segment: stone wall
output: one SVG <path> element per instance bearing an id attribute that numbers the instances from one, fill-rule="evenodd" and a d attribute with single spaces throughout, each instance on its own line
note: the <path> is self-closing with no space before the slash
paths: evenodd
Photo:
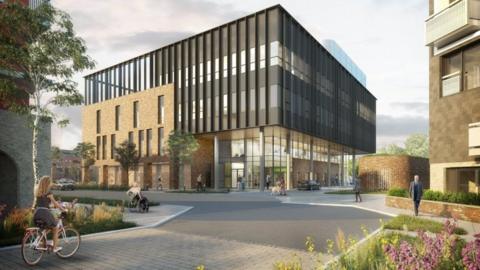
<path id="1" fill-rule="evenodd" d="M 426 190 L 430 187 L 429 160 L 425 158 L 415 157 L 404 155 L 373 155 L 371 156 L 366 156 L 359 159 L 359 178 L 362 189 L 366 191 L 381 190 L 387 190 L 393 187 L 409 189 L 409 184 L 413 179 L 414 175 L 418 174 Z"/>
<path id="2" fill-rule="evenodd" d="M 478 206 L 458 204 L 425 200 L 422 200 L 420 204 L 419 211 L 423 213 L 427 213 L 439 216 L 469 221 L 473 222 L 480 223 L 480 207 Z M 403 209 L 408 209 L 413 211 L 413 201 L 409 198 L 386 196 L 385 202 L 386 206 L 398 208 Z"/>
<path id="3" fill-rule="evenodd" d="M 33 187 L 32 150 L 32 130 L 29 128 L 25 118 L 8 111 L 0 110 L 0 150 L 6 158 L 12 161 L 15 167 L 6 168 L 11 173 L 3 173 L 3 167 L 0 176 L 0 200 L 8 196 L 17 201 L 17 206 L 22 207 L 30 207 L 33 199 Z M 51 171 L 51 153 L 50 149 L 51 143 L 51 137 L 50 124 L 46 124 L 42 127 L 38 142 L 39 166 L 39 175 L 50 175 Z M 15 190 L 8 191 L 13 187 Z M 12 196 L 12 192 L 16 195 Z M 11 176 L 17 176 L 12 178 Z"/>

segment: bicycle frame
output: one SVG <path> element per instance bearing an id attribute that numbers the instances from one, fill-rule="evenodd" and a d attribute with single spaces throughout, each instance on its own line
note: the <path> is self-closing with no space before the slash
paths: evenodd
<path id="1" fill-rule="evenodd" d="M 48 241 L 47 234 L 52 230 L 50 229 L 44 229 L 41 231 L 41 235 L 36 237 L 34 242 L 31 245 L 34 249 L 39 250 L 48 251 L 50 247 L 49 248 L 48 244 L 46 248 L 40 247 L 41 242 L 44 238 L 46 242 Z M 57 225 L 61 233 L 63 238 L 66 239 L 66 235 L 62 219 L 59 219 L 58 224 L 59 225 Z"/>

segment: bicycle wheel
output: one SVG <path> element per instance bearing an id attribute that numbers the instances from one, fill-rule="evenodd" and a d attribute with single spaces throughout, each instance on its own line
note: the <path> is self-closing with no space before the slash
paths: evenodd
<path id="1" fill-rule="evenodd" d="M 28 230 L 25 234 L 22 240 L 21 250 L 23 261 L 24 259 L 25 263 L 32 266 L 38 263 L 41 259 L 43 255 L 44 250 L 46 250 L 46 240 L 40 232 L 39 230 Z"/>
<path id="2" fill-rule="evenodd" d="M 80 235 L 78 231 L 72 228 L 65 227 L 64 230 L 60 230 L 59 233 L 58 243 L 59 247 L 63 248 L 55 254 L 61 258 L 68 258 L 72 256 L 76 253 L 79 248 L 81 240 L 81 239 Z"/>

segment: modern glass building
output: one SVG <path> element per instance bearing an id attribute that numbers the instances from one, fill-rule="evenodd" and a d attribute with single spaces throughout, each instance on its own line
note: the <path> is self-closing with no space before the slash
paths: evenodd
<path id="1" fill-rule="evenodd" d="M 352 155 L 376 152 L 376 98 L 281 6 L 277 5 L 225 24 L 89 75 L 85 77 L 85 103 L 87 107 L 123 96 L 167 85 L 173 85 L 174 97 L 172 107 L 164 110 L 173 110 L 174 129 L 192 133 L 203 142 L 212 143 L 211 172 L 203 172 L 207 185 L 215 188 L 236 187 L 238 178 L 244 179 L 248 188 L 262 188 L 267 177 L 273 180 L 284 179 L 290 189 L 300 185 L 303 180 L 314 179 L 325 185 L 343 184 L 346 180 L 345 163 Z"/>

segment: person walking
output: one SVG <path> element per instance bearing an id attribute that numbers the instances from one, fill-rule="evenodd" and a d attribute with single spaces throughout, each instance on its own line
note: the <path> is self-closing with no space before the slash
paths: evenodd
<path id="1" fill-rule="evenodd" d="M 158 190 L 162 191 L 163 190 L 162 179 L 160 175 L 157 180 L 157 192 Z"/>
<path id="2" fill-rule="evenodd" d="M 355 193 L 355 201 L 358 202 L 362 202 L 362 199 L 360 194 L 361 186 L 360 188 L 360 183 L 358 179 L 354 177 L 353 180 L 354 187 L 353 189 Z"/>
<path id="3" fill-rule="evenodd" d="M 266 189 L 269 190 L 270 182 L 270 175 L 267 175 L 266 178 L 266 183 L 265 181 L 266 187 Z"/>
<path id="4" fill-rule="evenodd" d="M 409 192 L 411 198 L 412 198 L 414 205 L 414 210 L 415 216 L 418 216 L 418 211 L 421 199 L 422 199 L 423 193 L 423 186 L 421 182 L 419 180 L 419 176 L 417 175 L 414 176 L 414 181 L 413 181 L 410 183 Z"/>
<path id="5" fill-rule="evenodd" d="M 196 191 L 198 192 L 202 191 L 202 176 L 203 175 L 199 174 L 196 181 L 197 182 L 196 185 Z"/>

